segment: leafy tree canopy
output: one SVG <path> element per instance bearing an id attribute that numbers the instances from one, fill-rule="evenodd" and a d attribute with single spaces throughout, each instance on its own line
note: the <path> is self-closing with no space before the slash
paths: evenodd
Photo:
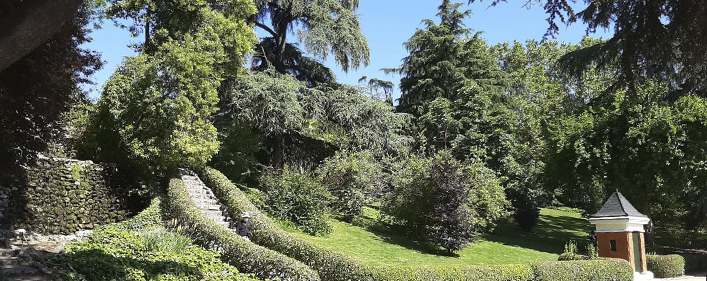
<path id="1" fill-rule="evenodd" d="M 373 151 L 378 155 L 394 155 L 405 153 L 411 140 L 403 134 L 402 129 L 408 120 L 407 114 L 394 113 L 394 108 L 377 99 L 367 96 L 361 88 L 343 85 L 333 85 L 310 88 L 305 83 L 289 75 L 281 74 L 273 70 L 263 72 L 254 72 L 241 76 L 224 87 L 220 106 L 219 119 L 230 120 L 224 122 L 237 122 L 251 124 L 257 132 L 270 139 L 269 148 L 272 152 L 270 162 L 276 166 L 282 163 L 288 153 L 286 139 L 294 137 L 307 142 L 321 142 L 337 148 L 356 150 L 364 149 Z M 316 149 L 320 151 L 306 151 L 307 155 L 322 153 L 321 149 Z M 308 149 L 304 145 L 295 149 Z"/>
<path id="2" fill-rule="evenodd" d="M 613 28 L 614 36 L 608 40 L 567 54 L 563 59 L 563 65 L 574 73 L 579 73 L 588 69 L 589 64 L 609 65 L 619 61 L 620 75 L 615 83 L 615 87 L 628 87 L 636 96 L 639 91 L 637 87 L 647 80 L 654 79 L 666 82 L 669 90 L 674 94 L 665 97 L 674 101 L 678 97 L 692 92 L 704 96 L 707 88 L 707 54 L 703 38 L 707 37 L 707 24 L 704 20 L 704 16 L 707 12 L 707 4 L 698 0 L 608 0 L 586 0 L 587 7 L 580 11 L 575 11 L 572 6 L 573 0 L 549 0 L 544 2 L 544 8 L 548 14 L 549 27 L 547 35 L 554 35 L 559 31 L 557 20 L 568 25 L 579 20 L 587 24 L 587 32 L 595 32 L 597 28 Z M 493 0 L 493 5 L 506 0 Z M 528 0 L 527 4 L 532 5 L 532 1 Z"/>
<path id="3" fill-rule="evenodd" d="M 704 155 L 706 141 L 704 132 L 707 128 L 706 101 L 702 98 L 693 96 L 683 97 L 672 103 L 666 102 L 665 97 L 668 93 L 667 86 L 656 83 L 641 84 L 636 103 L 625 102 L 632 96 L 625 90 L 618 93 L 605 103 L 592 105 L 576 116 L 569 116 L 552 129 L 555 133 L 551 141 L 550 160 L 547 167 L 548 185 L 562 190 L 564 201 L 582 206 L 589 212 L 596 211 L 610 193 L 617 189 L 631 198 L 640 210 L 650 216 L 653 210 L 669 210 L 677 213 L 656 213 L 653 219 L 660 222 L 670 222 L 678 216 L 682 222 L 688 221 L 685 212 L 701 204 L 697 199 L 696 193 L 707 183 L 704 171 L 707 160 Z"/>
<path id="4" fill-rule="evenodd" d="M 203 166 L 218 150 L 219 144 L 216 131 L 211 119 L 216 110 L 218 99 L 218 89 L 224 79 L 235 76 L 241 67 L 243 56 L 250 51 L 255 40 L 253 31 L 245 20 L 256 11 L 249 1 L 203 1 L 199 0 L 167 1 L 115 0 L 108 9 L 109 14 L 118 17 L 130 18 L 145 25 L 146 42 L 140 48 L 141 53 L 136 57 L 126 59 L 106 84 L 99 105 L 98 117 L 108 119 L 101 122 L 110 126 L 108 130 L 117 135 L 119 140 L 118 148 L 128 152 L 129 158 L 143 167 L 153 170 L 163 171 L 182 166 L 195 167 Z"/>

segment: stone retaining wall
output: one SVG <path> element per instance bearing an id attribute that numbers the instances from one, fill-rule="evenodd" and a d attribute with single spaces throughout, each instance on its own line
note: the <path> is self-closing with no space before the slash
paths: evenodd
<path id="1" fill-rule="evenodd" d="M 134 187 L 129 178 L 115 166 L 62 158 L 49 158 L 40 156 L 34 165 L 25 168 L 20 180 L 0 186 L 0 227 L 13 229 L 20 228 L 44 234 L 71 234 L 83 229 L 91 229 L 99 225 L 123 220 L 131 214 L 128 208 L 128 190 Z"/>

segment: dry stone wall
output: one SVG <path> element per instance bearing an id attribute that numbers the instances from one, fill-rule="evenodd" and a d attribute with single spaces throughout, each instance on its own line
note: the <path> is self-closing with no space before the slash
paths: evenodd
<path id="1" fill-rule="evenodd" d="M 115 166 L 71 159 L 39 157 L 34 165 L 24 168 L 24 174 L 21 181 L 0 186 L 0 226 L 13 229 L 22 228 L 27 230 L 45 234 L 70 234 L 85 229 L 91 229 L 99 225 L 123 220 L 131 214 L 128 208 L 128 192 L 132 187 L 128 176 L 123 173 Z"/>

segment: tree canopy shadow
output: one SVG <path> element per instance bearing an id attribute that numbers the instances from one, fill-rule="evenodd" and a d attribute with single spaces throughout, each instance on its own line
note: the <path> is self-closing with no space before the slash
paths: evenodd
<path id="1" fill-rule="evenodd" d="M 494 231 L 484 236 L 485 240 L 512 246 L 531 249 L 538 251 L 555 254 L 561 254 L 564 250 L 564 244 L 570 240 L 575 240 L 581 253 L 589 241 L 588 234 L 592 227 L 587 221 L 581 218 L 575 218 L 563 216 L 552 216 L 541 214 L 538 225 L 530 232 L 524 230 L 511 222 L 504 222 L 498 225 Z"/>
<path id="2" fill-rule="evenodd" d="M 364 228 L 386 243 L 400 246 L 410 250 L 425 254 L 450 257 L 460 257 L 457 253 L 444 250 L 444 249 L 434 246 L 426 242 L 412 239 L 404 235 L 403 231 L 396 229 L 392 229 L 389 227 L 383 227 L 379 225 L 371 225 Z"/>

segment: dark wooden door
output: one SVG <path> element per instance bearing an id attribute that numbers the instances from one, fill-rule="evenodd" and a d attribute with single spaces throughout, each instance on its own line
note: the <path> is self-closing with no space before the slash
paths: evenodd
<path id="1" fill-rule="evenodd" d="M 633 254 L 634 258 L 633 260 L 635 271 L 639 272 L 643 272 L 644 270 L 642 267 L 641 256 L 641 252 L 640 233 L 638 232 L 633 232 L 632 235 L 633 245 L 633 249 L 634 253 Z"/>

